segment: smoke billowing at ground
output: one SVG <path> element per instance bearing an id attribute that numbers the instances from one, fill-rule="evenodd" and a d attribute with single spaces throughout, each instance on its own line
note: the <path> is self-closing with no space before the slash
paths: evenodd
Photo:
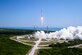
<path id="1" fill-rule="evenodd" d="M 50 39 L 54 38 L 57 39 L 67 39 L 71 40 L 76 39 L 81 39 L 82 41 L 82 26 L 76 26 L 78 27 L 69 26 L 71 27 L 64 28 L 58 31 L 54 32 L 46 33 L 43 31 L 39 31 L 35 32 L 34 36 L 37 38 L 41 38 L 45 39 L 49 38 Z"/>

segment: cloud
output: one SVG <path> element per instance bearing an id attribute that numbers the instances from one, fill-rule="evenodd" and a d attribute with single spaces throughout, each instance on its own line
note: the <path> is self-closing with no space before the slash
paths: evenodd
<path id="1" fill-rule="evenodd" d="M 35 32 L 34 36 L 37 38 L 44 38 L 42 39 L 51 38 L 49 39 L 53 38 L 62 39 L 60 38 L 65 39 L 71 39 L 69 40 L 77 39 L 81 39 L 82 41 L 82 26 L 76 26 L 78 27 L 69 26 L 71 27 L 64 28 L 58 31 L 54 32 L 46 33 L 43 31 L 39 31 Z"/>

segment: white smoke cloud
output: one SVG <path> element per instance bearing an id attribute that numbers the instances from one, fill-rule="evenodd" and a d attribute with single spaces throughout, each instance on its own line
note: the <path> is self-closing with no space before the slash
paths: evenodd
<path id="1" fill-rule="evenodd" d="M 36 34 L 34 34 L 36 38 L 43 38 L 44 39 L 49 38 L 53 38 L 62 39 L 60 38 L 65 39 L 71 39 L 69 40 L 77 39 L 81 39 L 82 41 L 82 26 L 76 26 L 78 27 L 69 26 L 71 27 L 61 29 L 61 30 L 55 32 L 47 33 L 43 32 L 45 31 L 38 31 L 34 33 Z"/>

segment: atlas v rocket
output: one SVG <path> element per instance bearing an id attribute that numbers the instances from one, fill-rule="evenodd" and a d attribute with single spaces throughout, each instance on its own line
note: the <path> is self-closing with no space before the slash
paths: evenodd
<path id="1" fill-rule="evenodd" d="M 43 9 L 41 9 L 41 19 L 40 17 L 41 21 L 41 25 L 45 24 L 44 23 L 43 11 Z"/>

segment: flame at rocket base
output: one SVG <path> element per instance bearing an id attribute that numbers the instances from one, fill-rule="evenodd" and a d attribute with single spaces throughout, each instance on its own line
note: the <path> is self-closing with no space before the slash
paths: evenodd
<path id="1" fill-rule="evenodd" d="M 44 17 L 41 17 L 41 25 L 45 24 L 44 23 Z"/>

